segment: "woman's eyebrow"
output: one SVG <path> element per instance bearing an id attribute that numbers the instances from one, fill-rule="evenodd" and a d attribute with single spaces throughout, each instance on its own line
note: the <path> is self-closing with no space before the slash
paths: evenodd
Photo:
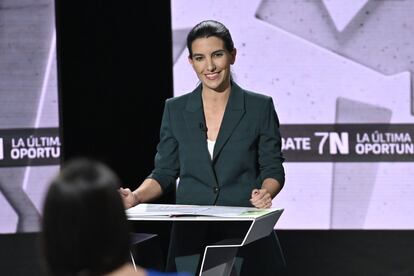
<path id="1" fill-rule="evenodd" d="M 225 50 L 223 49 L 218 49 L 220 50 L 216 50 L 211 53 L 211 55 L 213 55 L 219 53 L 225 52 Z M 205 54 L 198 53 L 194 53 L 193 52 L 192 57 L 203 57 L 204 55 Z"/>
<path id="2" fill-rule="evenodd" d="M 198 53 L 193 53 L 191 57 L 192 58 L 198 57 L 202 57 L 205 55 Z"/>
<path id="3" fill-rule="evenodd" d="M 225 51 L 224 49 L 219 49 L 221 50 L 217 50 L 212 53 L 213 54 L 221 53 Z"/>

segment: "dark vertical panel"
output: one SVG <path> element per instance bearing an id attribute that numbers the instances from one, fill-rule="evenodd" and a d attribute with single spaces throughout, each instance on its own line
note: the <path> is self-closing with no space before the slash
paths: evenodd
<path id="1" fill-rule="evenodd" d="M 165 99 L 172 96 L 172 60 L 170 2 L 164 0 L 154 1 L 98 0 L 76 1 L 56 0 L 57 28 L 57 39 L 59 74 L 60 116 L 62 129 L 63 157 L 64 161 L 77 157 L 88 157 L 100 160 L 109 165 L 120 176 L 123 186 L 134 188 L 150 173 L 153 167 L 153 160 L 159 138 L 159 128 Z M 168 248 L 169 232 L 169 225 L 157 228 L 161 241 L 161 250 L 164 258 Z M 174 195 L 170 194 L 159 200 L 161 202 L 173 202 Z"/>
<path id="2" fill-rule="evenodd" d="M 163 109 L 164 100 L 172 95 L 172 69 L 170 5 L 169 1 L 70 1 L 56 0 L 59 66 L 61 119 L 64 156 L 64 161 L 79 156 L 88 156 L 104 161 L 117 172 L 125 186 L 135 187 L 152 169 L 156 145 L 159 139 L 159 126 Z"/>

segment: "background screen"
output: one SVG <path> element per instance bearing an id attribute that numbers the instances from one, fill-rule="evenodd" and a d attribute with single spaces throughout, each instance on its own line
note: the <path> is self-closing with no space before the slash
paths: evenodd
<path id="1" fill-rule="evenodd" d="M 229 28 L 237 49 L 236 62 L 232 68 L 235 81 L 243 88 L 272 96 L 281 125 L 285 158 L 286 182 L 284 189 L 273 201 L 273 207 L 284 208 L 285 212 L 278 223 L 278 228 L 293 229 L 414 229 L 414 161 L 414 90 L 412 73 L 414 69 L 414 0 L 356 0 L 352 1 L 304 0 L 293 1 L 281 0 L 226 0 L 203 1 L 187 0 L 173 0 L 172 6 L 173 55 L 174 61 L 174 94 L 178 96 L 191 91 L 196 87 L 198 80 L 187 60 L 186 35 L 195 24 L 206 19 L 214 19 L 222 22 Z"/>
<path id="2" fill-rule="evenodd" d="M 59 170 L 60 150 L 58 108 L 56 53 L 55 21 L 53 0 L 0 0 L 0 233 L 29 232 L 38 231 L 41 208 L 48 181 Z"/>

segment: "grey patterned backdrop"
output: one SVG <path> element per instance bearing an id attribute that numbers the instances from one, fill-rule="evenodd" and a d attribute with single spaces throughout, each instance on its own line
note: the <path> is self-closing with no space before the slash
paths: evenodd
<path id="1" fill-rule="evenodd" d="M 49 179 L 58 171 L 58 164 L 47 166 L 29 166 L 42 158 L 38 151 L 45 148 L 40 141 L 30 147 L 37 152 L 36 156 L 22 158 L 24 164 L 13 163 L 11 151 L 12 144 L 20 139 L 26 143 L 34 143 L 33 137 L 41 138 L 35 133 L 37 128 L 50 128 L 54 129 L 58 127 L 57 77 L 56 60 L 54 4 L 53 0 L 0 0 L 0 138 L 3 142 L 0 149 L 3 153 L 0 159 L 0 233 L 36 231 L 39 229 L 39 221 L 42 202 Z M 24 139 L 18 133 L 22 131 L 33 134 L 30 140 Z M 29 148 L 27 146 L 15 147 L 15 153 Z M 15 154 L 14 159 L 20 159 Z"/>

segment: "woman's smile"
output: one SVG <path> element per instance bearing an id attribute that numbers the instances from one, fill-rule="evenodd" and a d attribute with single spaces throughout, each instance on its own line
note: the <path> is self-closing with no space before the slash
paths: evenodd
<path id="1" fill-rule="evenodd" d="M 222 92 L 230 88 L 230 67 L 235 61 L 236 52 L 235 48 L 231 53 L 226 49 L 223 40 L 214 36 L 209 37 L 202 37 L 193 41 L 192 46 L 192 56 L 189 57 L 189 62 L 193 67 L 203 85 L 203 89 L 212 90 L 218 92 Z"/>
<path id="2" fill-rule="evenodd" d="M 217 72 L 213 73 L 205 74 L 206 78 L 210 80 L 214 80 L 218 79 L 219 75 L 219 72 Z"/>

